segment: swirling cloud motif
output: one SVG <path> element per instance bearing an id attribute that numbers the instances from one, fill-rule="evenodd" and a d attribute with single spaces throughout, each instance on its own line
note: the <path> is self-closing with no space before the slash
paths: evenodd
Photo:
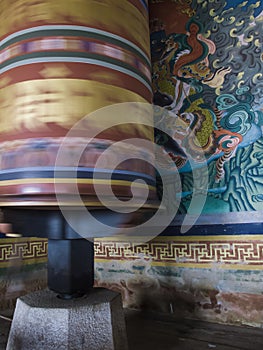
<path id="1" fill-rule="evenodd" d="M 262 16 L 258 16 L 263 12 L 262 2 L 253 0 L 243 2 L 239 1 L 230 1 L 224 2 L 215 0 L 207 1 L 192 0 L 192 7 L 196 9 L 196 19 L 202 23 L 205 36 L 215 43 L 216 51 L 209 58 L 210 63 L 216 69 L 220 69 L 226 66 L 231 69 L 231 74 L 226 75 L 223 86 L 220 90 L 221 93 L 227 93 L 232 92 L 244 85 L 249 87 L 250 91 L 254 98 L 253 104 L 253 108 L 260 109 L 262 104 L 263 86 L 263 77 L 257 74 L 262 71 Z M 203 97 L 207 103 L 214 103 L 215 93 L 208 88 L 204 88 Z"/>
<path id="2" fill-rule="evenodd" d="M 156 169 L 163 185 L 163 195 L 159 206 L 150 219 L 133 227 L 118 227 L 112 224 L 106 224 L 98 218 L 94 217 L 85 204 L 79 190 L 78 175 L 82 155 L 84 151 L 94 139 L 104 131 L 117 126 L 118 128 L 122 125 L 133 124 L 146 126 L 152 129 L 153 109 L 151 104 L 133 102 L 135 103 L 123 103 L 109 106 L 96 111 L 84 117 L 73 126 L 66 136 L 59 149 L 56 162 L 54 181 L 57 200 L 62 213 L 72 228 L 84 238 L 89 239 L 96 237 L 116 236 L 122 240 L 145 242 L 155 237 L 167 227 L 176 215 L 180 202 L 181 184 L 178 170 L 168 154 L 163 153 L 162 158 L 166 157 L 167 161 L 164 166 L 164 162 L 158 163 L 158 156 L 156 159 L 151 156 L 152 152 L 159 153 L 163 151 L 162 147 L 148 140 L 141 138 L 130 138 L 117 141 L 107 145 L 99 155 L 93 170 L 92 184 L 96 195 L 104 209 L 120 218 L 124 215 L 136 213 L 147 204 L 149 192 L 149 186 L 138 173 L 138 178 L 131 183 L 131 189 L 132 197 L 124 201 L 116 197 L 112 189 L 112 179 L 121 163 L 140 159 L 145 161 L 147 156 L 147 162 Z M 202 186 L 192 187 L 192 200 L 181 228 L 182 233 L 186 232 L 195 223 L 201 212 L 206 200 L 208 177 L 203 170 L 202 175 Z M 71 164 L 66 164 L 69 170 L 71 179 L 68 197 L 61 191 L 61 168 L 67 158 L 68 144 L 73 138 L 81 138 L 86 140 L 71 157 Z M 200 177 L 199 170 L 193 168 L 193 182 L 197 181 Z M 98 179 L 103 170 L 103 180 L 108 179 L 102 188 Z M 166 135 L 166 130 L 162 129 L 160 124 L 159 131 Z M 118 220 L 120 224 L 125 223 L 126 218 Z M 73 204 L 66 202 L 69 196 Z M 202 160 L 205 164 L 205 156 Z M 165 123 L 165 112 L 163 117 Z M 82 219 L 78 220 L 81 214 Z M 187 157 L 187 150 L 185 156 Z"/>
<path id="3" fill-rule="evenodd" d="M 239 110 L 229 114 L 227 118 L 222 118 L 221 124 L 224 128 L 229 130 L 233 130 L 241 135 L 245 135 L 251 127 L 251 115 L 249 115 L 249 113 L 244 110 Z"/>
<path id="4" fill-rule="evenodd" d="M 215 88 L 216 90 L 216 94 L 220 95 L 220 91 L 223 86 L 226 74 L 228 74 L 231 72 L 231 68 L 230 67 L 224 68 L 226 67 L 221 67 L 223 68 L 218 69 L 211 77 L 203 80 L 203 83 L 207 85 L 212 88 Z"/>

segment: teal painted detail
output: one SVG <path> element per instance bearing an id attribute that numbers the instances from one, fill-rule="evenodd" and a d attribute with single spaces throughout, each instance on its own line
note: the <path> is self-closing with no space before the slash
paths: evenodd
<path id="1" fill-rule="evenodd" d="M 47 263 L 38 263 L 36 259 L 36 263 L 29 264 L 25 264 L 21 263 L 21 265 L 17 266 L 15 262 L 13 266 L 12 265 L 11 259 L 8 267 L 1 267 L 1 263 L 0 266 L 0 277 L 4 277 L 9 275 L 10 274 L 20 274 L 29 272 L 33 272 L 39 270 L 46 270 L 47 268 Z"/>
<path id="2" fill-rule="evenodd" d="M 241 211 L 259 211 L 263 210 L 263 172 L 262 168 L 263 154 L 263 138 L 261 138 L 250 145 L 243 148 L 239 148 L 236 152 L 235 157 L 231 158 L 230 161 L 225 163 L 224 168 L 225 174 L 223 179 L 217 184 L 215 182 L 210 184 L 210 186 L 214 186 L 214 191 L 209 190 L 203 213 L 212 213 L 218 211 L 222 213 L 226 212 Z M 181 202 L 180 213 L 186 212 L 191 200 L 191 193 L 190 189 L 193 184 L 191 180 L 191 174 L 187 173 L 181 175 L 184 191 L 188 188 L 188 196 L 184 196 Z M 215 178 L 216 170 L 216 165 L 214 161 L 208 165 L 210 179 Z M 217 191 L 219 187 L 221 190 Z"/>
<path id="3" fill-rule="evenodd" d="M 123 274 L 121 273 L 128 274 L 133 274 L 133 272 L 127 269 L 110 269 L 106 271 L 109 273 L 118 273 Z"/>
<path id="4" fill-rule="evenodd" d="M 121 279 L 127 282 L 125 283 L 134 282 L 140 290 L 140 284 L 141 282 L 144 289 L 143 280 L 152 281 L 153 285 L 158 285 L 167 288 L 175 288 L 176 291 L 202 291 L 217 290 L 224 293 L 250 293 L 259 295 L 263 293 L 263 271 L 257 270 L 238 270 L 221 268 L 219 263 L 212 268 L 200 268 L 196 267 L 190 268 L 186 267 L 164 266 L 147 266 L 144 272 L 139 274 L 131 268 L 132 269 L 107 269 L 106 264 L 104 271 L 98 275 L 99 280 L 118 284 Z"/>

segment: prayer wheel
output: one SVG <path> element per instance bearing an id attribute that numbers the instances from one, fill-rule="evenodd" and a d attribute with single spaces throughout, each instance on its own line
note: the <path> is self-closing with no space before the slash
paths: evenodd
<path id="1" fill-rule="evenodd" d="M 75 153 L 83 150 L 80 158 L 77 182 L 80 194 L 84 199 L 85 205 L 100 206 L 92 183 L 98 180 L 101 187 L 111 185 L 116 196 L 125 199 L 131 196 L 131 183 L 138 178 L 143 179 L 149 187 L 149 198 L 155 198 L 155 179 L 153 167 L 142 159 L 153 157 L 149 149 L 147 156 L 141 156 L 141 152 L 148 152 L 135 147 L 134 154 L 140 154 L 139 160 L 123 161 L 115 170 L 110 181 L 103 175 L 107 173 L 107 163 L 103 169 L 96 169 L 97 179 L 92 177 L 96 161 L 102 152 L 114 143 L 126 138 L 136 138 L 152 141 L 154 132 L 149 126 L 131 121 L 129 127 L 119 125 L 102 131 L 85 147 L 87 140 L 83 134 L 66 137 L 74 125 L 87 115 L 103 107 L 126 102 L 151 103 L 152 99 L 148 15 L 147 3 L 143 0 L 106 0 L 102 1 L 88 0 L 44 0 L 35 2 L 30 0 L 2 0 L 0 6 L 0 51 L 0 138 L 1 142 L 0 183 L 0 205 L 8 207 L 55 207 L 57 203 L 55 193 L 57 189 L 61 194 L 70 195 L 71 169 L 74 165 L 71 160 Z M 57 154 L 63 140 L 68 156 L 57 163 Z M 54 187 L 54 167 L 59 164 L 59 176 L 56 180 L 58 187 Z M 140 196 L 140 185 L 137 194 Z"/>

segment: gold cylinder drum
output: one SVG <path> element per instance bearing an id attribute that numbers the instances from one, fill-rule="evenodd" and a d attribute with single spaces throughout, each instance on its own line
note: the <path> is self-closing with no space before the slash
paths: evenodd
<path id="1" fill-rule="evenodd" d="M 42 0 L 35 3 L 29 0 L 2 0 L 0 6 L 1 19 L 0 24 L 0 138 L 1 142 L 0 185 L 0 206 L 56 206 L 54 180 L 54 170 L 60 145 L 71 128 L 85 116 L 103 107 L 125 102 L 151 103 L 152 97 L 147 3 L 143 0 L 110 0 L 101 1 L 89 0 Z M 93 186 L 92 174 L 96 161 L 103 150 L 113 143 L 124 138 L 141 138 L 152 142 L 153 132 L 149 127 L 133 123 L 128 127 L 118 126 L 100 133 L 84 150 L 79 163 L 78 183 L 80 194 L 84 196 L 86 205 L 97 205 L 96 198 Z M 136 178 L 143 178 L 149 186 L 150 197 L 154 197 L 154 170 L 141 160 L 134 160 L 122 163 L 113 175 L 111 183 L 115 194 L 122 198 L 131 196 L 130 184 Z M 68 151 L 66 158 L 59 162 L 61 173 L 61 193 L 70 194 L 70 170 L 72 166 L 71 157 L 86 141 L 84 136 L 67 138 L 66 146 Z M 102 186 L 107 186 L 109 181 L 102 176 L 107 170 L 107 166 L 99 175 L 99 180 Z"/>

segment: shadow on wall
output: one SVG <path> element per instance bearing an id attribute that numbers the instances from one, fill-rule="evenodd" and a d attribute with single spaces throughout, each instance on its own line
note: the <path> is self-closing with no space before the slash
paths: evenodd
<path id="1" fill-rule="evenodd" d="M 114 261 L 102 265 L 113 265 L 108 269 L 109 275 L 115 280 L 106 282 L 104 274 L 106 266 L 102 268 L 100 263 L 97 263 L 97 271 L 96 286 L 114 289 L 122 294 L 124 307 L 143 309 L 176 314 L 185 313 L 193 314 L 196 308 L 203 306 L 206 309 L 214 309 L 220 312 L 220 306 L 217 302 L 216 296 L 220 291 L 206 288 L 202 290 L 189 285 L 188 277 L 185 281 L 183 276 L 176 278 L 177 272 L 175 267 L 171 268 L 163 265 L 161 270 L 151 264 L 151 258 L 142 257 L 131 262 L 121 262 L 122 267 L 117 267 L 118 262 Z M 114 269 L 116 274 L 122 275 L 120 281 L 113 277 Z M 203 305 L 198 299 L 203 300 Z M 102 277 L 101 272 L 104 272 Z"/>

